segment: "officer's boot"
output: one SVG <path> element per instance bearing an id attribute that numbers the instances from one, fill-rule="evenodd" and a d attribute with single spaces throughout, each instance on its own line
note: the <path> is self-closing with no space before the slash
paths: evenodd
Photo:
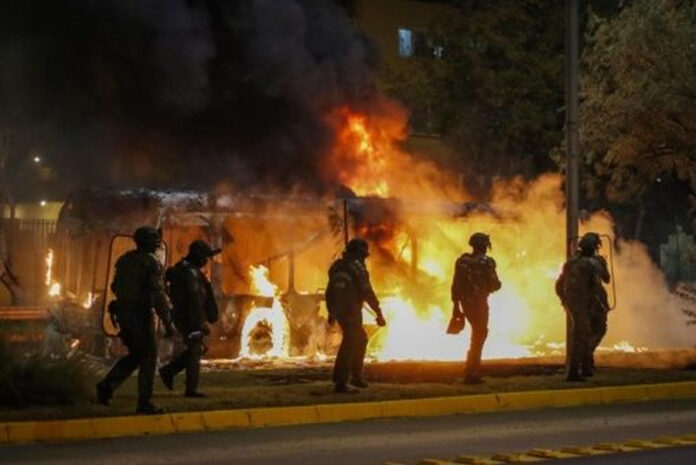
<path id="1" fill-rule="evenodd" d="M 164 413 L 164 409 L 153 404 L 152 404 L 150 400 L 139 400 L 137 408 L 135 413 L 142 414 L 151 415 L 156 414 L 160 414 Z"/>
<path id="2" fill-rule="evenodd" d="M 96 384 L 96 402 L 108 406 L 111 399 L 113 395 L 113 391 L 109 384 L 104 380 Z"/>
<path id="3" fill-rule="evenodd" d="M 171 369 L 170 365 L 166 365 L 158 370 L 160 378 L 165 386 L 166 386 L 169 391 L 173 390 L 174 376 L 173 370 Z"/>

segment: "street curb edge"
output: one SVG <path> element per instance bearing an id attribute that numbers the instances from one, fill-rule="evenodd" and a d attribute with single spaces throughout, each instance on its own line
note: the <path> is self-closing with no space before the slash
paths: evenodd
<path id="1" fill-rule="evenodd" d="M 42 421 L 0 422 L 0 444 L 14 444 L 47 441 L 59 441 L 116 438 L 120 437 L 220 430 L 234 428 L 257 428 L 292 425 L 326 423 L 384 418 L 430 416 L 525 410 L 659 400 L 696 398 L 696 382 L 677 382 L 671 383 L 539 391 L 508 392 L 461 396 L 354 403 L 320 404 L 316 405 L 169 413 L 164 415 L 107 417 Z"/>

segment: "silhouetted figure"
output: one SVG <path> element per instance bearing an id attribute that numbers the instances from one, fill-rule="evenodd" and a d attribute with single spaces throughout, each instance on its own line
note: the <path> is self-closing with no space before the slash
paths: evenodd
<path id="1" fill-rule="evenodd" d="M 174 266 L 167 270 L 166 277 L 173 306 L 173 320 L 177 330 L 182 336 L 185 350 L 167 365 L 159 370 L 162 381 L 172 391 L 174 378 L 181 371 L 186 370 L 185 397 L 205 397 L 198 390 L 201 357 L 205 352 L 204 337 L 210 333 L 210 325 L 218 320 L 218 310 L 210 282 L 201 270 L 213 256 L 219 253 L 221 249 L 212 249 L 209 244 L 201 240 L 196 240 L 190 244 L 188 254 Z"/>
<path id="2" fill-rule="evenodd" d="M 386 323 L 377 298 L 372 288 L 365 261 L 369 254 L 367 241 L 357 238 L 349 241 L 342 257 L 334 262 L 329 271 L 329 281 L 326 292 L 326 302 L 329 313 L 329 323 L 333 325 L 337 321 L 344 333 L 335 362 L 333 373 L 333 379 L 336 393 L 350 393 L 358 391 L 347 386 L 349 382 L 354 387 L 364 388 L 369 387 L 363 378 L 363 367 L 367 344 L 367 335 L 363 327 L 362 310 L 365 301 L 376 312 L 376 324 L 383 327 Z"/>
<path id="3" fill-rule="evenodd" d="M 163 268 L 155 254 L 161 243 L 161 234 L 157 229 L 146 226 L 136 229 L 133 237 L 137 248 L 122 255 L 116 263 L 116 271 L 111 288 L 117 299 L 109 305 L 110 313 L 120 329 L 119 336 L 129 352 L 115 364 L 103 380 L 97 384 L 97 401 L 107 406 L 115 390 L 138 368 L 138 396 L 137 413 L 152 414 L 163 412 L 151 403 L 157 355 L 157 349 L 154 320 L 152 311 L 153 307 L 164 325 L 166 338 L 172 335 L 172 326 L 170 318 L 171 305 L 165 291 L 163 277 Z"/>
<path id="4" fill-rule="evenodd" d="M 477 232 L 470 237 L 469 244 L 472 248 L 472 252 L 464 254 L 457 259 L 451 290 L 451 296 L 453 303 L 453 320 L 468 321 L 472 330 L 470 345 L 467 356 L 464 381 L 467 384 L 475 384 L 483 382 L 480 372 L 482 349 L 488 334 L 488 325 L 489 315 L 488 296 L 502 287 L 497 275 L 495 260 L 486 254 L 491 247 L 491 242 L 489 236 L 483 233 Z"/>

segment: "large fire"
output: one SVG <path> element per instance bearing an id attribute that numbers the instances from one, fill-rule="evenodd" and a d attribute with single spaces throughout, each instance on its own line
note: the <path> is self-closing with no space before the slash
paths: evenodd
<path id="1" fill-rule="evenodd" d="M 255 306 L 246 318 L 242 329 L 241 348 L 240 356 L 248 358 L 275 357 L 288 357 L 289 350 L 288 322 L 282 307 L 278 288 L 270 281 L 268 268 L 260 266 L 250 268 L 252 286 L 251 290 L 254 295 L 271 299 L 271 306 Z"/>
<path id="2" fill-rule="evenodd" d="M 467 239 L 472 232 L 481 231 L 491 235 L 493 244 L 491 255 L 496 259 L 503 288 L 490 297 L 489 337 L 484 348 L 484 358 L 510 358 L 563 352 L 565 336 L 565 316 L 553 288 L 564 259 L 564 214 L 559 175 L 547 175 L 533 182 L 514 180 L 496 183 L 490 203 L 497 209 L 497 214 L 479 213 L 461 218 L 428 205 L 445 205 L 469 197 L 452 175 L 399 149 L 398 143 L 403 133 L 403 122 L 398 112 L 392 121 L 383 115 L 372 117 L 343 110 L 338 145 L 328 165 L 337 167 L 339 180 L 358 194 L 376 196 L 396 196 L 412 204 L 421 204 L 420 213 L 400 213 L 391 232 L 374 234 L 370 227 L 357 226 L 357 233 L 371 241 L 373 252 L 369 262 L 373 284 L 381 298 L 388 324 L 371 338 L 369 353 L 379 360 L 418 359 L 447 360 L 462 359 L 468 346 L 469 330 L 455 336 L 444 334 L 451 311 L 449 292 L 454 262 L 461 253 L 468 250 Z M 607 236 L 602 253 L 607 254 L 611 246 L 612 222 L 606 214 L 596 214 L 582 225 L 582 229 L 596 231 Z M 624 243 L 624 248 L 634 251 L 617 264 L 618 280 L 624 268 L 635 274 L 635 260 L 648 257 L 642 247 Z M 622 339 L 608 346 L 613 350 L 630 351 L 643 350 Z M 639 265 L 647 269 L 652 267 L 648 260 Z"/>

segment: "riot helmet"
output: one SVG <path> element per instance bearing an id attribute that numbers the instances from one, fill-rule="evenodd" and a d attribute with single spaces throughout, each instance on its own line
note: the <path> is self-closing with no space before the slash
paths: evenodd
<path id="1" fill-rule="evenodd" d="M 478 250 L 487 250 L 491 248 L 491 243 L 490 238 L 487 234 L 480 232 L 476 232 L 470 236 L 469 240 L 469 244 L 473 249 Z"/>
<path id="2" fill-rule="evenodd" d="M 138 249 L 149 253 L 154 253 L 161 245 L 161 232 L 156 228 L 149 226 L 141 226 L 134 231 L 133 238 Z"/>
<path id="3" fill-rule="evenodd" d="M 358 238 L 354 238 L 349 241 L 346 247 L 346 253 L 357 257 L 361 259 L 366 259 L 369 255 L 369 248 L 368 244 L 364 239 Z"/>
<path id="4" fill-rule="evenodd" d="M 601 246 L 601 238 L 597 233 L 593 232 L 588 232 L 581 237 L 578 243 L 578 247 L 581 253 L 590 255 L 595 253 Z"/>

